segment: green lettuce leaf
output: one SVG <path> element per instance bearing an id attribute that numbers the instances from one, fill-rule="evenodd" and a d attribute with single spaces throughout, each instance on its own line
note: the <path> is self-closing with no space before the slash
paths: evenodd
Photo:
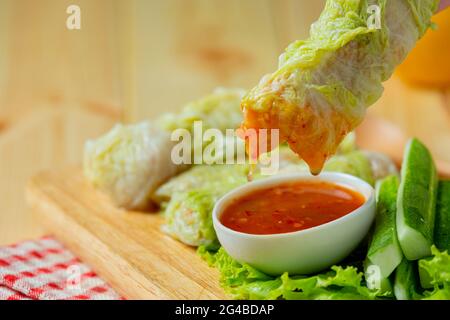
<path id="1" fill-rule="evenodd" d="M 431 257 L 424 258 L 418 261 L 418 266 L 420 278 L 421 286 L 429 289 L 417 294 L 413 297 L 414 299 L 435 300 L 450 300 L 450 256 L 447 251 L 440 251 L 433 245 L 431 249 L 432 255 Z"/>
<path id="2" fill-rule="evenodd" d="M 312 276 L 290 276 L 287 272 L 278 277 L 269 276 L 246 264 L 241 264 L 233 259 L 221 248 L 216 252 L 210 252 L 204 247 L 200 247 L 197 252 L 212 266 L 216 267 L 220 271 L 221 277 L 220 281 L 225 291 L 235 299 L 284 299 L 289 300 L 306 299 L 310 300 L 315 299 L 319 300 L 332 299 L 375 299 L 380 294 L 376 291 L 369 290 L 364 284 L 363 275 L 357 268 L 351 266 L 342 267 L 340 266 L 333 266 L 330 270 L 320 274 Z"/>
<path id="3" fill-rule="evenodd" d="M 450 284 L 450 257 L 446 250 L 441 252 L 434 246 L 431 249 L 433 257 L 428 259 L 421 259 L 419 262 L 419 267 L 421 275 L 424 274 L 429 278 L 430 283 L 436 287 L 444 286 Z"/>
<path id="4" fill-rule="evenodd" d="M 434 291 L 428 292 L 426 292 L 424 297 L 423 300 L 450 300 L 450 285 L 447 283 L 445 283 L 442 287 L 438 288 L 437 287 Z"/>

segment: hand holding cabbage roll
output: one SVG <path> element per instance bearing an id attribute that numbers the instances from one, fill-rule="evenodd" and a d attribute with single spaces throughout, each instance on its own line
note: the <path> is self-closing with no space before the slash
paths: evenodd
<path id="1" fill-rule="evenodd" d="M 401 63 L 430 25 L 430 17 L 438 9 L 439 0 L 328 0 L 319 20 L 312 25 L 309 39 L 292 43 L 280 58 L 278 71 L 264 77 L 261 81 L 243 100 L 241 106 L 245 114 L 243 125 L 244 129 L 279 129 L 281 143 L 286 141 L 294 152 L 306 161 L 312 173 L 317 174 L 321 171 L 326 160 L 333 155 L 342 139 L 362 121 L 367 107 L 374 103 L 381 95 L 383 91 L 382 82 L 389 78 L 397 65 Z M 380 15 L 380 27 L 370 25 L 370 18 L 378 8 Z M 375 11 L 369 9 L 376 4 Z"/>

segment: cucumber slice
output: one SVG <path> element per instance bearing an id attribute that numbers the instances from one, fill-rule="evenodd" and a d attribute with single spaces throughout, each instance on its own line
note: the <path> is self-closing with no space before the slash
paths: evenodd
<path id="1" fill-rule="evenodd" d="M 398 241 L 396 227 L 396 214 L 397 192 L 399 183 L 399 179 L 395 176 L 390 176 L 377 182 L 376 186 L 377 206 L 377 212 L 374 231 L 369 247 L 367 257 L 373 265 L 378 266 L 381 278 L 387 278 L 392 273 L 402 260 L 403 254 Z"/>
<path id="2" fill-rule="evenodd" d="M 397 300 L 411 300 L 416 298 L 419 296 L 418 292 L 419 284 L 417 272 L 417 266 L 415 261 L 408 261 L 407 259 L 403 259 L 399 266 L 397 268 L 395 272 L 394 289 L 394 294 Z"/>
<path id="3" fill-rule="evenodd" d="M 364 263 L 364 270 L 366 285 L 370 290 L 379 290 L 381 295 L 388 292 L 392 295 L 392 287 L 390 279 L 382 276 L 379 266 L 373 264 L 367 258 Z"/>
<path id="4" fill-rule="evenodd" d="M 436 209 L 435 223 L 434 238 L 434 243 L 437 248 L 442 251 L 446 250 L 450 251 L 450 180 L 445 181 L 440 181 L 438 187 L 438 191 Z M 421 286 L 424 288 L 432 288 L 433 284 L 431 282 L 432 278 L 425 269 L 421 268 L 420 263 L 418 268 Z M 428 260 L 432 258 L 424 258 Z"/>
<path id="5" fill-rule="evenodd" d="M 436 217 L 434 237 L 434 242 L 437 248 L 442 251 L 447 250 L 450 252 L 450 180 L 445 181 L 440 181 L 438 188 L 438 192 L 436 212 Z"/>
<path id="6" fill-rule="evenodd" d="M 437 189 L 438 182 L 436 168 L 430 153 L 424 145 L 416 139 L 413 139 L 408 142 L 405 152 L 401 172 L 401 181 L 398 193 L 397 204 L 397 229 L 398 239 L 403 252 L 407 259 L 412 260 L 416 260 L 431 254 L 430 248 L 433 243 L 433 235 Z"/>

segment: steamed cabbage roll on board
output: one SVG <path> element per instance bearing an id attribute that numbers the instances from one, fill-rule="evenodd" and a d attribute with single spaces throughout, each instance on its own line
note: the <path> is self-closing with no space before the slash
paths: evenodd
<path id="1" fill-rule="evenodd" d="M 202 98 L 191 102 L 184 106 L 181 112 L 163 114 L 157 121 L 159 126 L 168 131 L 172 131 L 178 129 L 183 129 L 192 130 L 195 121 L 202 121 L 203 129 L 213 128 L 221 130 L 223 133 L 227 129 L 235 129 L 239 127 L 242 121 L 242 114 L 239 107 L 240 101 L 247 91 L 241 89 L 236 89 L 216 88 L 213 93 Z"/>
<path id="2" fill-rule="evenodd" d="M 87 141 L 85 145 L 83 166 L 85 178 L 97 188 L 109 196 L 115 205 L 128 209 L 140 209 L 150 206 L 151 202 L 150 197 L 152 191 L 164 181 L 174 175 L 183 168 L 172 163 L 170 156 L 171 150 L 174 145 L 170 138 L 170 134 L 149 122 L 144 122 L 134 125 L 127 125 L 117 124 L 110 132 L 95 140 Z"/>
<path id="3" fill-rule="evenodd" d="M 83 166 L 85 178 L 97 188 L 109 196 L 116 205 L 128 209 L 140 209 L 148 207 L 154 202 L 152 197 L 155 190 L 165 181 L 188 168 L 188 165 L 175 165 L 171 158 L 172 147 L 178 142 L 171 141 L 170 133 L 177 128 L 192 130 L 194 121 L 203 121 L 203 128 L 216 128 L 222 131 L 238 127 L 243 118 L 239 105 L 245 91 L 239 90 L 216 89 L 213 93 L 186 105 L 179 113 L 167 114 L 153 122 L 149 121 L 130 125 L 118 124 L 109 132 L 98 139 L 87 141 L 85 145 Z"/>
<path id="4" fill-rule="evenodd" d="M 430 25 L 430 18 L 437 9 L 439 0 L 328 0 L 324 10 L 318 20 L 311 27 L 309 40 L 293 42 L 280 57 L 278 70 L 266 76 L 244 98 L 241 105 L 244 115 L 243 129 L 280 129 L 280 143 L 287 141 L 291 149 L 307 162 L 312 173 L 317 174 L 321 171 L 325 162 L 336 150 L 342 139 L 362 121 L 367 107 L 374 103 L 381 95 L 383 91 L 382 82 L 389 78 L 397 65 L 401 63 Z M 368 23 L 373 12 L 368 9 L 370 5 L 377 5 L 380 10 L 380 28 Z"/>
<path id="5" fill-rule="evenodd" d="M 219 194 L 223 190 L 227 190 L 234 186 L 237 186 L 248 181 L 247 177 L 250 171 L 250 165 L 246 164 L 240 165 L 239 164 L 231 165 L 223 164 L 225 165 L 200 165 L 194 166 L 188 170 L 171 179 L 159 187 L 154 193 L 153 197 L 159 203 L 168 202 L 175 193 L 185 193 L 197 189 L 208 189 L 213 191 L 217 190 Z"/>
<path id="6" fill-rule="evenodd" d="M 197 246 L 204 245 L 209 247 L 218 245 L 217 238 L 213 227 L 212 216 L 213 207 L 219 198 L 232 189 L 246 183 L 248 174 L 250 169 L 250 165 L 198 165 L 175 177 L 163 185 L 156 191 L 156 195 L 168 203 L 163 203 L 164 211 L 165 223 L 163 227 L 164 232 L 184 243 L 193 246 Z"/>

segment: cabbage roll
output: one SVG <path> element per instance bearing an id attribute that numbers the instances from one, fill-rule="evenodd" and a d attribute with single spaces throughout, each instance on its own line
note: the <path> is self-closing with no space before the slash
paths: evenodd
<path id="1" fill-rule="evenodd" d="M 240 109 L 240 101 L 244 92 L 238 89 L 234 90 L 218 89 L 211 94 L 196 101 L 190 103 L 179 113 L 165 115 L 153 122 L 148 121 L 136 124 L 128 125 L 117 124 L 110 132 L 97 139 L 87 141 L 85 145 L 83 166 L 85 177 L 97 188 L 108 195 L 117 206 L 127 209 L 142 209 L 151 206 L 154 202 L 152 196 L 155 190 L 165 181 L 190 167 L 189 165 L 175 165 L 171 158 L 172 149 L 177 142 L 171 141 L 170 132 L 179 128 L 191 130 L 194 121 L 203 121 L 204 128 L 217 128 L 224 132 L 228 128 L 232 129 L 238 127 L 242 119 L 242 113 Z M 223 157 L 222 153 L 218 152 L 217 157 Z"/>
<path id="2" fill-rule="evenodd" d="M 186 244 L 193 246 L 213 246 L 218 244 L 217 239 L 212 222 L 212 210 L 217 200 L 228 191 L 247 182 L 247 176 L 249 169 L 249 165 L 199 165 L 176 177 L 161 187 L 156 193 L 161 199 L 169 200 L 164 209 L 165 222 L 163 229 L 166 233 Z"/>
<path id="3" fill-rule="evenodd" d="M 234 89 L 216 88 L 213 93 L 193 102 L 188 103 L 180 112 L 163 114 L 157 121 L 158 125 L 165 130 L 170 131 L 181 128 L 191 130 L 195 121 L 202 121 L 203 129 L 215 128 L 225 132 L 226 129 L 235 129 L 239 127 L 242 121 L 243 117 L 240 107 L 240 102 L 246 92 L 241 89 Z"/>
<path id="4" fill-rule="evenodd" d="M 220 194 L 222 189 L 228 190 L 232 187 L 245 183 L 250 170 L 250 165 L 235 165 L 201 165 L 195 166 L 188 170 L 171 179 L 158 188 L 155 192 L 153 197 L 160 203 L 170 200 L 173 194 L 178 193 L 186 193 L 194 189 L 202 189 L 217 190 Z"/>
<path id="5" fill-rule="evenodd" d="M 389 78 L 397 65 L 401 63 L 430 25 L 430 19 L 438 6 L 439 0 L 328 0 L 324 9 L 317 22 L 312 25 L 309 39 L 292 43 L 280 57 L 278 70 L 266 76 L 244 98 L 241 104 L 244 114 L 243 129 L 279 129 L 280 143 L 287 142 L 292 150 L 305 160 L 313 174 L 318 174 L 322 169 L 326 160 L 335 153 L 342 139 L 362 121 L 367 107 L 373 104 L 381 95 L 383 91 L 382 82 Z M 380 11 L 380 28 L 372 24 L 374 11 L 369 10 L 371 5 L 377 5 Z"/>
<path id="6" fill-rule="evenodd" d="M 118 124 L 109 132 L 96 140 L 87 141 L 85 145 L 83 166 L 86 179 L 91 182 L 94 186 L 108 195 L 115 205 L 129 209 L 143 209 L 151 205 L 150 193 L 163 182 L 177 173 L 182 167 L 174 165 L 170 158 L 171 150 L 175 143 L 170 140 L 169 133 L 160 129 L 149 122 L 143 122 L 133 125 L 126 125 Z"/>

